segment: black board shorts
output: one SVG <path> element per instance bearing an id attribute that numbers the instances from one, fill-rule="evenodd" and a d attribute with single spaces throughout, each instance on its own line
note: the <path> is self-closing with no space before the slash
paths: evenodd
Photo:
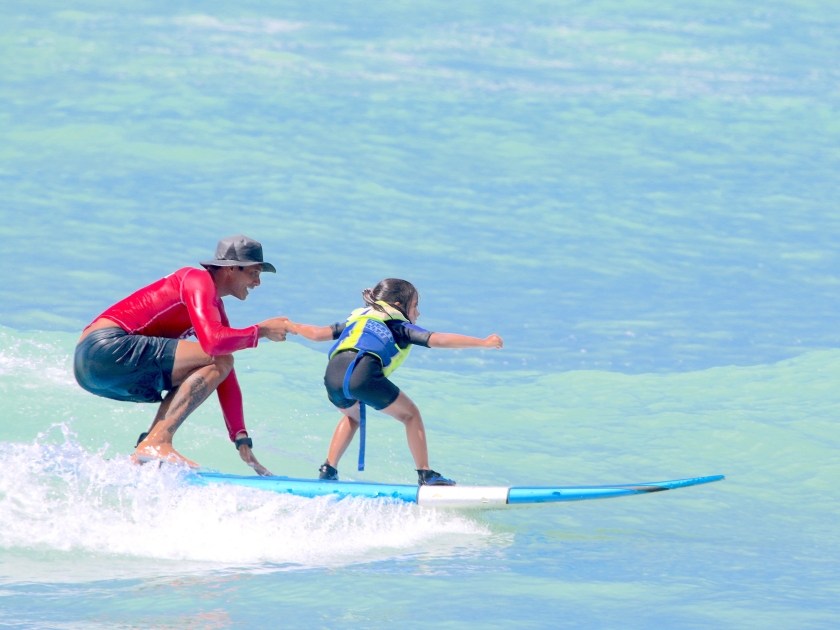
<path id="1" fill-rule="evenodd" d="M 341 352 L 330 359 L 324 377 L 324 381 L 329 399 L 338 409 L 347 409 L 353 406 L 357 400 L 377 410 L 384 409 L 393 403 L 399 395 L 400 389 L 384 376 L 380 360 L 375 356 L 368 354 L 363 356 L 358 362 L 353 370 L 350 380 L 349 389 L 352 399 L 347 399 L 344 394 L 343 387 L 345 376 L 348 368 L 356 357 L 358 352 L 351 350 Z"/>
<path id="2" fill-rule="evenodd" d="M 172 390 L 172 374 L 178 340 L 129 334 L 120 328 L 111 327 L 96 330 L 90 333 L 77 345 L 74 356 L 74 375 L 79 385 L 88 392 L 114 400 L 136 402 L 161 402 L 162 391 Z"/>

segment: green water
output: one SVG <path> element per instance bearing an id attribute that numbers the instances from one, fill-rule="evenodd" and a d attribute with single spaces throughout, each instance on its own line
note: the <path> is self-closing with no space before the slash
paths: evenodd
<path id="1" fill-rule="evenodd" d="M 722 3 L 424 2 L 360 3 L 75 2 L 72 7 L 46 0 L 0 5 L 0 598 L 0 623 L 13 627 L 390 627 L 426 623 L 437 627 L 612 628 L 833 628 L 840 622 L 838 507 L 838 257 L 838 17 L 829 2 Z M 239 232 L 259 239 L 278 271 L 245 301 L 226 304 L 234 326 L 280 314 L 320 325 L 340 320 L 359 304 L 359 291 L 388 276 L 408 277 L 421 290 L 421 325 L 433 330 L 505 337 L 503 352 L 416 350 L 394 379 L 419 405 L 428 427 L 432 466 L 463 484 L 609 484 L 726 474 L 719 484 L 642 497 L 501 512 L 446 512 L 366 502 L 334 502 L 187 487 L 175 472 L 135 470 L 124 459 L 154 409 L 95 398 L 76 387 L 68 363 L 80 329 L 113 302 L 174 270 L 210 257 L 217 239 Z M 276 474 L 313 477 L 338 417 L 323 393 L 324 347 L 294 341 L 241 352 L 236 360 L 257 455 Z M 217 404 L 211 399 L 179 431 L 175 444 L 193 460 L 226 472 L 247 472 L 227 440 Z M 364 474 L 344 462 L 342 478 L 411 483 L 414 475 L 400 425 L 374 414 Z"/>
<path id="2" fill-rule="evenodd" d="M 683 374 L 631 376 L 604 372 L 460 374 L 404 368 L 396 379 L 422 406 L 429 430 L 432 462 L 463 483 L 528 484 L 536 478 L 574 484 L 643 481 L 725 471 L 728 480 L 712 486 L 628 499 L 499 512 L 452 513 L 349 503 L 340 509 L 304 499 L 255 499 L 253 490 L 232 498 L 162 485 L 155 470 L 125 487 L 117 508 L 107 486 L 125 482 L 125 466 L 100 459 L 128 452 L 135 433 L 148 419 L 148 408 L 93 398 L 73 385 L 67 363 L 73 340 L 69 334 L 26 335 L 4 330 L 0 383 L 5 403 L 26 418 L 42 419 L 38 426 L 5 423 L 0 437 L 6 482 L 2 489 L 4 602 L 12 619 L 112 624 L 253 624 L 269 628 L 278 614 L 298 628 L 309 625 L 385 627 L 418 619 L 456 626 L 475 620 L 488 627 L 503 627 L 518 619 L 527 627 L 549 627 L 562 615 L 570 626 L 623 627 L 629 615 L 632 627 L 830 627 L 837 619 L 836 522 L 840 509 L 835 485 L 840 469 L 835 426 L 840 352 L 816 352 L 773 366 L 719 368 Z M 263 464 L 282 474 L 312 477 L 338 416 L 315 386 L 324 364 L 322 354 L 288 343 L 245 353 L 249 369 L 242 374 L 248 417 Z M 345 466 L 344 478 L 412 482 L 411 462 L 399 424 L 376 414 L 371 421 L 368 470 L 360 474 Z M 178 434 L 184 452 L 208 467 L 241 473 L 214 404 L 207 404 Z M 59 427 L 37 438 L 50 422 L 64 422 L 74 434 L 67 445 Z M 45 612 L 33 594 L 56 603 Z M 441 600 L 418 616 L 416 607 Z M 156 493 L 176 491 L 177 501 Z M 41 497 L 26 506 L 23 497 Z"/>

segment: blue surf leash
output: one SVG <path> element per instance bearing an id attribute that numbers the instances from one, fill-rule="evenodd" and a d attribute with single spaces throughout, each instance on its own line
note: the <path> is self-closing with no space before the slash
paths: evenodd
<path id="1" fill-rule="evenodd" d="M 364 471 L 365 450 L 366 432 L 366 405 L 359 400 L 360 410 L 360 441 L 358 461 L 358 471 Z"/>
<path id="2" fill-rule="evenodd" d="M 364 471 L 366 432 L 366 406 L 363 402 L 359 400 L 360 414 L 360 441 L 358 461 L 358 471 Z M 356 355 L 356 356 L 349 366 L 346 372 L 343 383 L 343 393 L 346 399 L 353 399 L 349 391 L 350 378 L 355 367 L 360 358 L 366 354 L 363 350 Z"/>

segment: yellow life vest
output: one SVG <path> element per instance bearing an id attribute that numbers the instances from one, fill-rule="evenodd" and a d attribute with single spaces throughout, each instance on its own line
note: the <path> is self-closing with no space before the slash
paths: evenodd
<path id="1" fill-rule="evenodd" d="M 355 350 L 360 354 L 371 354 L 375 356 L 381 361 L 383 368 L 383 374 L 387 376 L 403 363 L 409 354 L 412 346 L 410 344 L 405 348 L 399 347 L 386 323 L 391 320 L 409 321 L 400 311 L 383 301 L 376 301 L 377 305 L 381 306 L 384 312 L 373 307 L 360 308 L 353 311 L 347 321 L 346 327 L 330 352 L 330 358 L 343 351 Z"/>

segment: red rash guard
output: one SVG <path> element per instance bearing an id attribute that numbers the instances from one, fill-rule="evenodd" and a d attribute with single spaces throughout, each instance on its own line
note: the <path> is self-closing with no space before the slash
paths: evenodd
<path id="1" fill-rule="evenodd" d="M 257 346 L 259 337 L 259 326 L 255 325 L 244 329 L 232 329 L 209 271 L 192 268 L 183 268 L 166 277 L 139 290 L 112 306 L 95 319 L 106 318 L 117 324 L 129 334 L 179 339 L 195 334 L 203 350 L 209 355 L 218 356 Z M 234 370 L 216 389 L 231 442 L 237 433 L 245 430 L 242 395 Z"/>

